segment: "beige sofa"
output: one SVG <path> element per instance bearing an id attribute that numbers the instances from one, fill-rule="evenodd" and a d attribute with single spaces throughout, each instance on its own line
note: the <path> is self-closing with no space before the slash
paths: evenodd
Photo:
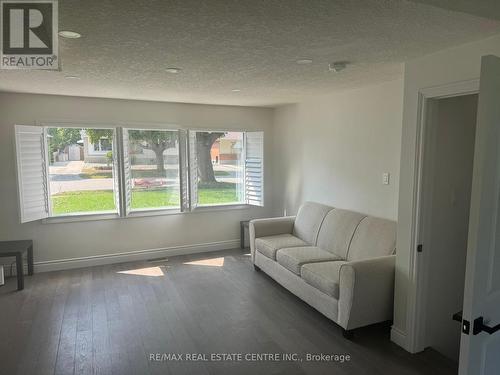
<path id="1" fill-rule="evenodd" d="M 256 270 L 262 270 L 287 289 L 342 327 L 345 337 L 351 337 L 352 329 L 392 319 L 395 257 L 395 244 L 396 222 L 369 216 L 312 202 L 307 202 L 300 208 L 296 217 L 286 217 L 252 220 L 249 227 L 252 258 Z"/>

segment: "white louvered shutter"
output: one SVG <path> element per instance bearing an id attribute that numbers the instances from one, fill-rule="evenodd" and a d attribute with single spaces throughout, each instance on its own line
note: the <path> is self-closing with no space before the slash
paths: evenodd
<path id="1" fill-rule="evenodd" d="M 189 166 L 189 195 L 190 209 L 192 210 L 197 207 L 198 203 L 198 175 L 197 152 L 197 148 L 196 131 L 189 131 L 188 136 Z"/>
<path id="2" fill-rule="evenodd" d="M 124 189 L 123 193 L 123 198 L 125 214 L 128 215 L 131 210 L 132 190 L 133 184 L 131 170 L 131 165 L 129 148 L 129 136 L 128 129 L 123 129 L 122 132 L 123 147 L 122 151 L 123 155 L 123 167 L 122 171 L 123 175 L 123 183 Z"/>
<path id="3" fill-rule="evenodd" d="M 45 149 L 44 128 L 36 126 L 29 126 L 15 125 L 15 132 L 18 180 L 20 215 L 20 219 L 22 223 L 38 220 L 49 216 L 46 155 Z"/>
<path id="4" fill-rule="evenodd" d="M 189 165 L 188 142 L 188 134 L 187 130 L 179 130 L 179 136 L 178 134 L 179 144 L 179 165 L 180 187 L 180 195 L 181 203 L 180 201 L 181 211 L 184 212 L 189 211 L 190 207 L 189 194 L 189 171 L 188 173 Z"/>
<path id="5" fill-rule="evenodd" d="M 120 210 L 120 175 L 119 171 L 120 165 L 119 161 L 120 159 L 120 147 L 118 143 L 119 135 L 119 130 L 117 129 L 114 133 L 112 151 L 113 171 L 112 171 L 115 206 L 119 212 Z"/>
<path id="6" fill-rule="evenodd" d="M 245 149 L 246 153 L 245 158 L 245 198 L 246 204 L 258 206 L 264 206 L 264 133 L 260 131 L 258 132 L 247 132 L 245 135 Z"/>

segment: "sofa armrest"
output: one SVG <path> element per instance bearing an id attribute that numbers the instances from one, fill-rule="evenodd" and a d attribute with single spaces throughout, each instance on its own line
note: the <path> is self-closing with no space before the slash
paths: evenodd
<path id="1" fill-rule="evenodd" d="M 255 238 L 283 234 L 290 234 L 293 232 L 293 228 L 295 220 L 295 216 L 288 216 L 286 217 L 267 218 L 261 219 L 255 219 L 250 221 L 249 226 L 249 237 L 252 259 L 254 258 L 255 250 Z"/>
<path id="2" fill-rule="evenodd" d="M 343 328 L 347 330 L 392 319 L 393 314 L 394 292 L 395 255 L 391 255 L 357 261 L 352 261 L 342 265 L 340 269 L 339 294 L 339 313 L 338 322 Z"/>

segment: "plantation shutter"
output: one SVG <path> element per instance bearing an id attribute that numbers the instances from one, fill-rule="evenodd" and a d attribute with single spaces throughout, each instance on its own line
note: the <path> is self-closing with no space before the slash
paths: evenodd
<path id="1" fill-rule="evenodd" d="M 120 175 L 119 170 L 120 148 L 118 138 L 119 140 L 119 129 L 116 129 L 113 139 L 112 152 L 113 172 L 112 170 L 113 178 L 113 185 L 115 204 L 116 208 L 121 212 L 120 207 Z"/>
<path id="2" fill-rule="evenodd" d="M 15 125 L 15 132 L 18 182 L 20 215 L 21 223 L 33 221 L 48 217 L 49 213 L 48 194 L 44 130 L 42 127 L 34 126 L 27 126 Z"/>
<path id="3" fill-rule="evenodd" d="M 124 190 L 122 194 L 123 194 L 123 200 L 125 215 L 128 215 L 131 209 L 132 191 L 133 184 L 131 172 L 131 165 L 129 149 L 129 134 L 128 129 L 122 129 L 122 140 L 123 147 L 122 151 L 123 155 L 123 165 L 122 169 Z"/>
<path id="4" fill-rule="evenodd" d="M 263 152 L 264 146 L 264 137 L 263 132 L 259 132 L 247 132 L 245 138 L 246 141 L 245 146 L 246 153 L 245 158 L 245 198 L 246 204 L 258 206 L 264 206 L 264 164 L 263 166 L 264 158 Z"/>
<path id="5" fill-rule="evenodd" d="M 187 130 L 179 130 L 179 164 L 180 186 L 180 197 L 181 201 L 180 203 L 182 212 L 189 211 L 190 206 L 189 197 L 189 171 L 188 173 L 189 165 L 188 140 L 188 134 Z"/>
<path id="6" fill-rule="evenodd" d="M 197 207 L 198 203 L 198 176 L 197 153 L 197 148 L 196 131 L 188 131 L 188 141 L 189 163 L 189 202 L 191 210 Z"/>

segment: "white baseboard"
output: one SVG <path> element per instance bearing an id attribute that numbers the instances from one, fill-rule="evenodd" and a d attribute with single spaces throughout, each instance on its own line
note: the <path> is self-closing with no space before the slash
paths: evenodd
<path id="1" fill-rule="evenodd" d="M 404 349 L 408 351 L 407 344 L 407 340 L 406 333 L 405 333 L 401 331 L 397 328 L 393 326 L 391 329 L 391 333 L 390 335 L 391 341 L 392 341 Z"/>
<path id="2" fill-rule="evenodd" d="M 207 252 L 221 250 L 235 249 L 240 247 L 240 239 L 235 240 L 229 240 L 209 243 L 175 246 L 166 248 L 148 249 L 121 253 L 107 254 L 93 256 L 64 259 L 38 262 L 34 262 L 35 272 L 45 272 L 78 268 L 109 264 L 144 260 L 169 256 L 183 255 Z"/>

